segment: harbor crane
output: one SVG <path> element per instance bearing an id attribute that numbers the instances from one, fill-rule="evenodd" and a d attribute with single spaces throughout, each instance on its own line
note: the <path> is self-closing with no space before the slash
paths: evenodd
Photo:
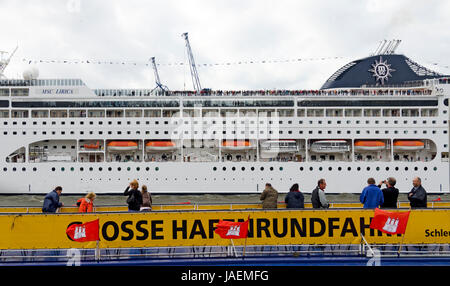
<path id="1" fill-rule="evenodd" d="M 191 74 L 194 89 L 198 94 L 202 90 L 199 78 L 194 59 L 191 47 L 189 41 L 188 37 L 188 33 L 187 32 L 182 34 L 185 40 L 189 62 Z"/>
<path id="2" fill-rule="evenodd" d="M 3 55 L 8 53 L 9 52 L 1 51 L 0 52 L 0 79 L 4 79 L 6 78 L 3 73 L 4 73 L 4 71 L 8 65 L 13 55 L 14 55 L 18 48 L 18 46 L 16 46 L 16 47 L 13 52 L 12 52 L 8 58 L 3 58 Z"/>
<path id="3" fill-rule="evenodd" d="M 151 60 L 154 72 L 156 86 L 152 91 L 152 92 L 158 88 L 164 92 L 165 92 L 169 91 L 168 87 L 164 85 L 161 83 L 157 68 L 155 60 L 155 57 L 153 57 L 149 60 Z"/>

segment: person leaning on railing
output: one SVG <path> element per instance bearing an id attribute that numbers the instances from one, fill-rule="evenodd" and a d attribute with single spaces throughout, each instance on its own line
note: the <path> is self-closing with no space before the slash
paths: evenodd
<path id="1" fill-rule="evenodd" d="M 93 212 L 94 205 L 93 204 L 94 201 L 96 197 L 96 194 L 93 192 L 89 192 L 85 197 L 80 199 L 77 202 L 77 206 L 78 204 L 79 208 L 78 212 L 83 213 L 89 212 Z"/>

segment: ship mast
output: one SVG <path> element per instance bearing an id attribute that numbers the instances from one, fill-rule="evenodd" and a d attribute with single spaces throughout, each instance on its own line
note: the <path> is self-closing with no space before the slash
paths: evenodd
<path id="1" fill-rule="evenodd" d="M 194 90 L 195 90 L 199 93 L 201 90 L 201 86 L 199 78 L 194 59 L 191 47 L 189 41 L 188 37 L 188 33 L 187 32 L 182 34 L 186 42 L 186 46 L 188 55 L 189 62 L 191 74 Z"/>

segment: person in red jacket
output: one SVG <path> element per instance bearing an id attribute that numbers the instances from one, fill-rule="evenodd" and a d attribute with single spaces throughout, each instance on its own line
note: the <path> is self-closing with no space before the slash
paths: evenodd
<path id="1" fill-rule="evenodd" d="M 85 197 L 80 199 L 77 201 L 77 205 L 79 205 L 79 211 L 77 211 L 83 213 L 88 212 L 93 212 L 93 201 L 95 200 L 96 196 L 96 194 L 92 192 L 89 192 Z"/>

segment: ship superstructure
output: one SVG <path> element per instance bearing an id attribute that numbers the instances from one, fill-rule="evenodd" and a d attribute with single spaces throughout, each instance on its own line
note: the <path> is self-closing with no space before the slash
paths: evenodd
<path id="1" fill-rule="evenodd" d="M 65 193 L 121 193 L 132 179 L 137 179 L 153 193 L 255 193 L 263 191 L 265 183 L 270 182 L 279 192 L 287 192 L 292 184 L 298 183 L 302 192 L 311 192 L 320 177 L 327 180 L 327 193 L 359 193 L 366 184 L 367 178 L 374 177 L 378 182 L 391 176 L 397 178 L 397 186 L 402 193 L 411 190 L 413 177 L 418 176 L 429 193 L 449 193 L 449 116 L 450 78 L 424 68 L 403 55 L 393 54 L 378 54 L 345 65 L 329 78 L 320 90 L 169 91 L 162 89 L 90 89 L 79 79 L 0 79 L 0 192 L 20 194 L 46 193 L 57 185 L 62 185 Z"/>

